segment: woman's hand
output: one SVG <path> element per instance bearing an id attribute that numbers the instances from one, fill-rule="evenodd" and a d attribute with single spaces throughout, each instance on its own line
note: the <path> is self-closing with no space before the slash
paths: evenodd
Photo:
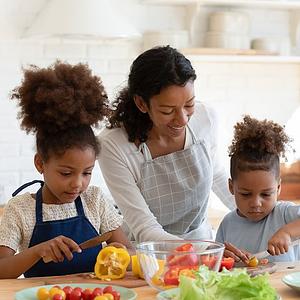
<path id="1" fill-rule="evenodd" d="M 246 264 L 248 264 L 249 258 L 250 260 L 251 255 L 250 253 L 244 250 L 241 250 L 236 247 L 232 244 L 228 242 L 224 242 L 225 246 L 224 257 L 233 257 L 236 262 L 241 261 L 242 261 Z"/>
<path id="2" fill-rule="evenodd" d="M 78 244 L 71 239 L 67 237 L 61 235 L 45 242 L 39 244 L 31 248 L 35 248 L 35 253 L 41 258 L 43 258 L 44 262 L 48 262 L 53 261 L 57 263 L 58 262 L 62 262 L 66 257 L 69 261 L 72 260 L 73 256 L 72 252 L 78 252 L 78 253 L 82 252 Z"/>
<path id="3" fill-rule="evenodd" d="M 280 229 L 274 234 L 268 242 L 268 252 L 272 255 L 279 255 L 288 252 L 289 246 L 291 243 L 291 237 L 289 233 L 284 230 Z"/>

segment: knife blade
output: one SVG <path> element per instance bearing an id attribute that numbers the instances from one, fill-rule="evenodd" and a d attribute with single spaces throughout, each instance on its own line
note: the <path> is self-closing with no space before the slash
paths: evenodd
<path id="1" fill-rule="evenodd" d="M 114 230 L 113 230 L 105 233 L 92 238 L 79 244 L 79 247 L 83 250 L 99 245 L 101 243 L 106 241 L 110 239 Z M 52 258 L 47 256 L 44 256 L 43 259 L 44 263 L 48 263 L 52 261 Z"/>
<path id="2" fill-rule="evenodd" d="M 106 241 L 111 238 L 112 234 L 113 231 L 110 231 L 98 236 L 97 236 L 79 244 L 79 247 L 83 250 L 93 247 L 94 247 L 105 241 Z"/>
<path id="3" fill-rule="evenodd" d="M 256 257 L 257 259 L 261 259 L 271 255 L 268 251 L 269 250 L 264 250 L 266 251 L 263 251 L 253 254 L 252 257 Z M 298 245 L 300 243 L 300 239 L 298 239 L 294 241 L 289 245 L 290 247 L 293 246 Z"/>

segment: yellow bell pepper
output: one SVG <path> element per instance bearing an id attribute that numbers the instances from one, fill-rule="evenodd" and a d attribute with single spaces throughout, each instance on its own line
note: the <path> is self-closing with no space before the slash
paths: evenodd
<path id="1" fill-rule="evenodd" d="M 126 270 L 130 262 L 130 257 L 126 249 L 113 247 L 114 246 L 109 246 L 104 248 L 99 252 L 94 269 L 97 278 L 102 280 L 113 279 L 120 279 L 124 277 L 126 273 Z"/>
<path id="2" fill-rule="evenodd" d="M 140 278 L 144 279 L 144 275 L 138 260 L 137 255 L 132 255 L 131 257 L 132 267 L 132 271 L 135 276 Z"/>

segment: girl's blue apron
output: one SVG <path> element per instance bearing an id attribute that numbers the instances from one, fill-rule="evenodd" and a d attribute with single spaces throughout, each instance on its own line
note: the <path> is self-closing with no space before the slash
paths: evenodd
<path id="1" fill-rule="evenodd" d="M 80 196 L 77 197 L 75 201 L 76 210 L 78 215 L 75 217 L 61 220 L 49 221 L 43 221 L 42 206 L 42 186 L 36 194 L 36 222 L 29 245 L 31 247 L 61 235 L 63 235 L 70 238 L 79 244 L 98 235 L 97 231 L 86 217 L 83 208 Z M 78 273 L 89 272 L 93 271 L 97 256 L 102 247 L 100 245 L 95 247 L 84 250 L 80 253 L 73 253 L 73 258 L 70 262 L 65 258 L 63 262 L 53 263 L 55 262 L 45 263 L 41 259 L 28 270 L 24 274 L 25 277 L 51 276 L 58 275 L 62 275 Z M 26 184 L 25 184 L 13 193 L 14 196 L 27 186 L 39 182 L 43 185 L 42 181 L 35 180 Z"/>

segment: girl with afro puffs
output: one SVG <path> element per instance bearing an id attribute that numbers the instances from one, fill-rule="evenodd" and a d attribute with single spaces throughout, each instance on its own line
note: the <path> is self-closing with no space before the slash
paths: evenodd
<path id="1" fill-rule="evenodd" d="M 294 261 L 299 259 L 299 246 L 290 247 L 291 241 L 300 237 L 300 207 L 288 201 L 276 201 L 280 191 L 280 156 L 284 157 L 285 152 L 290 140 L 284 131 L 283 127 L 276 123 L 266 120 L 260 121 L 249 116 L 245 116 L 243 120 L 235 125 L 234 139 L 229 149 L 230 163 L 230 173 L 229 186 L 230 192 L 234 195 L 237 209 L 227 214 L 221 223 L 217 233 L 216 240 L 223 243 L 230 243 L 241 249 L 254 253 L 266 250 L 271 254 L 270 261 Z"/>
<path id="2" fill-rule="evenodd" d="M 17 101 L 21 109 L 19 116 L 21 120 L 21 126 L 27 133 L 32 132 L 36 135 L 36 152 L 34 159 L 35 168 L 43 175 L 44 180 L 35 194 L 26 193 L 18 194 L 23 188 L 40 181 L 34 181 L 24 185 L 15 192 L 12 199 L 6 205 L 0 227 L 0 278 L 15 278 L 24 273 L 25 277 L 59 275 L 93 271 L 96 258 L 101 246 L 81 250 L 79 244 L 84 241 L 106 232 L 114 230 L 111 237 L 107 242 L 119 242 L 130 248 L 130 244 L 120 227 L 122 223 L 122 218 L 111 204 L 105 200 L 100 188 L 92 186 L 88 187 L 99 150 L 99 146 L 91 126 L 99 123 L 105 115 L 108 103 L 107 96 L 100 78 L 92 75 L 87 65 L 79 64 L 73 66 L 66 63 L 57 62 L 48 68 L 40 68 L 32 66 L 24 71 L 24 79 L 20 86 L 14 89 L 11 98 Z M 47 263 L 43 262 L 46 257 L 52 262 Z"/>

